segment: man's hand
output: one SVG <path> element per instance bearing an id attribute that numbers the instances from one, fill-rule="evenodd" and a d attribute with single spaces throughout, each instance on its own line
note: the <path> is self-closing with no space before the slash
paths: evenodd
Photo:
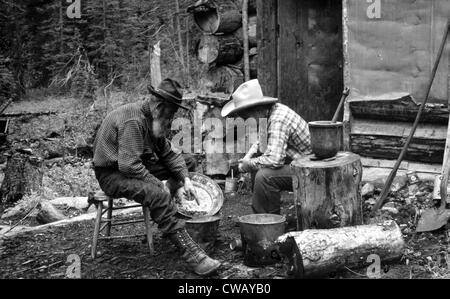
<path id="1" fill-rule="evenodd" d="M 239 159 L 239 164 L 238 166 L 239 172 L 244 173 L 249 172 L 251 170 L 250 163 L 250 159 L 241 159 L 240 161 Z"/>
<path id="2" fill-rule="evenodd" d="M 186 195 L 187 199 L 187 200 L 191 200 L 195 199 L 198 205 L 200 205 L 200 203 L 194 187 L 190 179 L 188 178 L 186 178 L 184 184 L 184 194 Z"/>

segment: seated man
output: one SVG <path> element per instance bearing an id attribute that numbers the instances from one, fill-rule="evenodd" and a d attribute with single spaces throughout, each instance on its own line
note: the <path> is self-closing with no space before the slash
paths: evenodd
<path id="1" fill-rule="evenodd" d="M 195 195 L 195 190 L 188 176 L 188 171 L 195 167 L 195 163 L 188 161 L 189 169 L 181 155 L 174 152 L 169 141 L 165 136 L 170 130 L 171 123 L 175 113 L 180 108 L 188 109 L 181 105 L 182 101 L 181 87 L 175 80 L 166 79 L 161 82 L 157 89 L 148 88 L 153 95 L 151 99 L 125 105 L 118 108 L 107 115 L 97 133 L 94 145 L 94 164 L 96 177 L 102 190 L 109 196 L 116 197 L 123 197 L 134 200 L 149 207 L 152 219 L 157 223 L 159 228 L 183 253 L 183 257 L 196 274 L 207 275 L 212 273 L 219 268 L 220 262 L 209 257 L 192 239 L 184 228 L 185 223 L 177 217 L 177 209 L 171 195 L 164 189 L 164 185 L 161 180 L 168 180 L 169 189 L 187 195 Z"/>
<path id="2" fill-rule="evenodd" d="M 300 156 L 310 153 L 310 137 L 308 125 L 300 116 L 288 107 L 278 102 L 277 98 L 264 97 L 259 83 L 257 79 L 245 82 L 232 94 L 232 100 L 224 106 L 221 113 L 223 117 L 230 115 L 244 119 L 253 118 L 257 121 L 261 118 L 267 118 L 268 124 L 268 136 L 267 149 L 258 157 L 240 160 L 239 171 L 244 172 L 250 172 L 255 175 L 254 180 L 252 206 L 254 213 L 269 213 L 280 214 L 280 190 L 292 191 L 292 174 L 289 163 Z"/>

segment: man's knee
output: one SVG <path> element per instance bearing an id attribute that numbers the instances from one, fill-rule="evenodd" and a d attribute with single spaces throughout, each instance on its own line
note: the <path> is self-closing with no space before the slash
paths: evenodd
<path id="1" fill-rule="evenodd" d="M 262 168 L 257 171 L 255 175 L 255 183 L 254 181 L 255 186 L 267 184 L 269 180 L 268 170 L 264 168 Z"/>
<path id="2" fill-rule="evenodd" d="M 156 200 L 157 201 L 163 203 L 167 202 L 168 204 L 171 200 L 171 196 L 170 193 L 163 189 L 163 187 L 153 185 L 149 184 L 147 184 L 142 187 L 143 203 L 149 204 Z"/>

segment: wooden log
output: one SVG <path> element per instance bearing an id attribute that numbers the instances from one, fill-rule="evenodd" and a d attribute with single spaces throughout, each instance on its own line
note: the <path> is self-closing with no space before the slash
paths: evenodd
<path id="1" fill-rule="evenodd" d="M 351 151 L 366 157 L 389 159 L 397 159 L 403 147 L 405 140 L 409 136 L 412 124 L 408 122 L 402 122 L 383 120 L 373 120 L 369 119 L 353 118 L 350 127 L 350 147 Z M 447 126 L 437 124 L 426 123 L 418 125 L 411 143 L 408 148 L 405 159 L 412 161 L 428 163 L 442 163 L 444 149 L 447 131 Z"/>
<path id="2" fill-rule="evenodd" d="M 359 155 L 347 152 L 339 152 L 334 158 L 322 160 L 312 160 L 313 155 L 309 155 L 294 161 L 291 165 L 294 175 L 293 186 L 297 214 L 298 230 L 317 228 L 331 228 L 362 224 L 362 212 L 361 189 L 362 166 Z"/>
<path id="3" fill-rule="evenodd" d="M 240 41 L 236 37 L 232 35 L 223 36 L 203 35 L 199 42 L 198 51 L 198 56 L 199 60 L 203 63 L 209 64 L 214 63 L 217 65 L 231 64 L 236 62 L 242 57 L 243 53 L 243 49 Z"/>
<path id="4" fill-rule="evenodd" d="M 405 121 L 412 122 L 414 121 L 420 106 L 412 99 L 410 95 L 405 95 L 395 99 L 389 99 L 389 97 L 393 97 L 396 95 L 385 95 L 386 99 L 370 99 L 354 100 L 349 102 L 349 106 L 353 117 L 366 119 L 370 119 L 394 121 Z M 420 120 L 421 123 L 433 123 L 447 125 L 449 114 L 449 110 L 446 104 L 436 104 L 432 103 L 426 105 Z"/>
<path id="5" fill-rule="evenodd" d="M 405 142 L 405 138 L 396 136 L 370 135 L 351 134 L 350 139 L 350 143 L 351 151 L 362 156 L 366 157 L 388 159 L 397 159 Z M 442 163 L 445 144 L 445 139 L 441 140 L 420 138 L 413 138 L 408 148 L 405 159 L 411 161 L 429 163 Z"/>
<path id="6" fill-rule="evenodd" d="M 0 189 L 0 201 L 5 202 L 15 202 L 21 199 L 24 195 L 39 191 L 42 185 L 43 172 L 42 169 L 42 161 L 36 157 L 25 154 L 15 153 L 8 159 L 5 171 L 5 176 Z"/>
<path id="7" fill-rule="evenodd" d="M 337 271 L 342 270 L 346 267 L 351 268 L 355 268 L 366 267 L 373 264 L 373 254 L 382 264 L 398 260 L 402 256 L 405 245 L 400 228 L 394 221 L 387 221 L 383 223 L 331 229 L 325 230 L 309 230 L 288 233 L 278 238 L 277 242 L 281 254 L 288 257 L 288 261 L 291 273 L 298 278 L 318 276 Z"/>
<path id="8" fill-rule="evenodd" d="M 194 21 L 199 28 L 205 33 L 210 34 L 225 34 L 230 33 L 236 30 L 241 26 L 242 20 L 240 9 L 241 6 L 231 0 L 223 0 L 219 1 L 211 0 L 200 0 L 188 8 L 188 12 L 193 14 Z"/>
<path id="9" fill-rule="evenodd" d="M 242 71 L 238 68 L 233 67 L 229 66 L 222 66 L 218 67 L 213 67 L 209 69 L 202 80 L 205 86 L 212 92 L 221 92 L 230 94 L 234 92 L 237 87 L 244 82 L 244 77 Z"/>
<path id="10" fill-rule="evenodd" d="M 249 0 L 248 3 L 248 13 L 252 15 L 256 15 L 257 13 L 257 7 L 256 0 Z M 242 5 L 243 0 L 237 0 L 239 6 L 243 6 Z"/>
<path id="11" fill-rule="evenodd" d="M 255 16 L 250 16 L 248 20 L 248 38 L 249 46 L 250 48 L 255 47 L 257 47 L 257 42 L 258 44 L 256 33 L 257 35 L 257 17 Z M 238 38 L 241 43 L 243 42 L 243 30 L 244 29 L 240 28 L 231 34 Z"/>
<path id="12" fill-rule="evenodd" d="M 257 78 L 258 70 L 258 56 L 257 54 L 255 55 L 251 55 L 249 60 L 250 72 L 250 79 L 255 79 Z M 244 60 L 240 60 L 239 62 L 235 64 L 242 72 L 243 70 L 243 66 L 244 68 L 243 61 Z M 250 50 L 254 49 L 256 48 L 253 48 Z M 249 52 L 252 53 L 252 51 Z"/>

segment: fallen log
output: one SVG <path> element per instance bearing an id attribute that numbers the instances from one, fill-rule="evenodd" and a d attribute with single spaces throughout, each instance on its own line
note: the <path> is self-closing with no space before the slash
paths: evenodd
<path id="1" fill-rule="evenodd" d="M 349 106 L 353 117 L 364 119 L 413 122 L 420 107 L 420 105 L 413 100 L 410 95 L 385 95 L 384 98 L 396 97 L 400 97 L 395 99 L 374 99 L 354 100 L 349 102 Z M 446 104 L 426 104 L 419 123 L 433 123 L 447 125 L 449 114 L 449 110 Z"/>
<path id="2" fill-rule="evenodd" d="M 201 62 L 207 64 L 215 63 L 217 65 L 231 64 L 235 62 L 242 58 L 243 53 L 243 49 L 240 41 L 236 37 L 232 35 L 223 36 L 203 35 L 199 42 L 198 51 L 198 57 Z"/>
<path id="3" fill-rule="evenodd" d="M 399 155 L 405 142 L 405 138 L 400 136 L 367 135 L 351 134 L 350 139 L 350 143 L 351 151 L 365 157 L 385 159 L 396 159 Z M 413 138 L 407 150 L 405 159 L 411 161 L 429 163 L 442 163 L 445 144 L 445 139 L 439 140 L 440 139 Z"/>
<path id="4" fill-rule="evenodd" d="M 233 32 L 241 26 L 242 18 L 239 6 L 234 1 L 230 0 L 215 1 L 213 0 L 199 0 L 192 6 L 188 7 L 187 11 L 193 14 L 194 21 L 199 28 L 199 29 L 208 34 L 224 34 Z"/>
<path id="5" fill-rule="evenodd" d="M 308 230 L 297 232 L 290 232 L 278 238 L 276 242 L 279 246 L 279 250 L 282 255 L 288 258 L 289 272 L 297 278 L 320 276 L 332 272 L 336 272 L 345 268 L 356 268 L 367 267 L 373 263 L 372 259 L 368 257 L 373 254 L 378 255 L 380 263 L 385 263 L 397 260 L 402 256 L 405 245 L 400 228 L 394 221 L 388 221 L 378 224 L 364 225 L 323 230 Z"/>
<path id="6" fill-rule="evenodd" d="M 333 160 L 329 159 L 316 161 L 311 159 L 314 155 L 309 155 L 292 162 L 291 167 L 294 173 L 293 183 L 295 203 L 297 212 L 298 230 L 317 228 L 322 229 L 327 228 L 331 228 L 362 224 L 362 211 L 361 188 L 360 184 L 362 176 L 362 166 L 359 155 L 347 152 L 339 152 Z"/>

